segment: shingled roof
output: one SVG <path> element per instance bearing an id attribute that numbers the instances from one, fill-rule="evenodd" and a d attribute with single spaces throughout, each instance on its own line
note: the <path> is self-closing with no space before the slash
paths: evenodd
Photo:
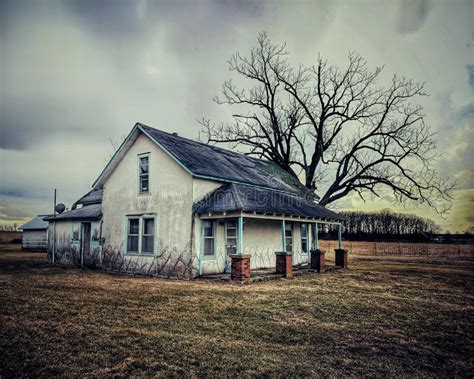
<path id="1" fill-rule="evenodd" d="M 275 164 L 267 161 L 257 159 L 238 153 L 196 141 L 181 137 L 141 124 L 139 124 L 142 130 L 174 156 L 178 161 L 196 176 L 202 176 L 232 182 L 245 183 L 288 192 L 296 192 L 302 190 L 305 187 L 300 184 L 297 178 L 293 178 Z"/>
<path id="2" fill-rule="evenodd" d="M 221 187 L 216 190 L 205 199 L 195 205 L 194 210 L 196 214 L 231 212 L 248 212 L 271 213 L 288 216 L 293 216 L 310 217 L 320 220 L 324 220 L 336 222 L 343 221 L 343 217 L 301 196 L 245 185 L 232 183 Z"/>
<path id="3" fill-rule="evenodd" d="M 107 178 L 113 171 L 127 151 L 142 132 L 160 147 L 185 170 L 194 177 L 223 182 L 229 182 L 249 184 L 291 193 L 306 193 L 307 189 L 301 184 L 297 178 L 291 175 L 272 162 L 257 159 L 238 153 L 175 135 L 141 124 L 137 123 L 93 185 L 94 189 L 100 189 Z"/>
<path id="4" fill-rule="evenodd" d="M 44 230 L 48 228 L 48 222 L 43 219 L 49 215 L 38 215 L 31 220 L 19 227 L 19 229 L 24 230 Z"/>
<path id="5" fill-rule="evenodd" d="M 50 221 L 55 221 L 62 220 L 60 221 L 72 220 L 95 221 L 100 220 L 102 216 L 102 204 L 93 204 L 85 206 L 81 208 L 76 209 L 68 211 L 58 215 L 45 218 L 45 220 Z"/>
<path id="6" fill-rule="evenodd" d="M 93 189 L 85 195 L 80 198 L 75 204 L 81 204 L 85 205 L 90 204 L 98 204 L 102 202 L 103 189 Z"/>

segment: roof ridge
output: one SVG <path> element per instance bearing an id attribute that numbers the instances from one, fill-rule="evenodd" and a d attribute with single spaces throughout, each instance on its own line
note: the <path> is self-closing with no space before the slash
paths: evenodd
<path id="1" fill-rule="evenodd" d="M 243 153 L 238 152 L 202 142 L 189 138 L 178 135 L 159 129 L 138 122 L 138 124 L 143 127 L 148 128 L 161 133 L 164 133 L 173 138 L 181 139 L 204 146 L 210 148 L 241 156 L 254 161 L 275 164 L 275 163 L 270 161 L 256 158 L 247 155 Z"/>

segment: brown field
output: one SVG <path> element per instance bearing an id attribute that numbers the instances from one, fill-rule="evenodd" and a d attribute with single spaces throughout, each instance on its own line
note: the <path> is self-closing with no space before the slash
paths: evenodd
<path id="1" fill-rule="evenodd" d="M 18 231 L 0 231 L 0 243 L 10 243 L 15 240 L 19 240 L 21 241 L 22 236 L 22 232 Z"/>
<path id="2" fill-rule="evenodd" d="M 322 376 L 449 376 L 472 377 L 474 373 L 474 259 L 473 255 L 401 256 L 350 255 L 350 270 L 243 286 L 195 281 L 182 281 L 108 274 L 96 271 L 50 267 L 45 260 L 45 254 L 18 252 L 18 246 L 0 246 L 0 377 L 23 376 Z"/>

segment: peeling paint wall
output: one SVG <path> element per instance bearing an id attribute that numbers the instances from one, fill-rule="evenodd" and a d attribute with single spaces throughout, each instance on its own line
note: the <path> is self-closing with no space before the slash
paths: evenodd
<path id="1" fill-rule="evenodd" d="M 112 257 L 104 259 L 111 269 L 118 269 L 130 272 L 136 272 L 170 276 L 192 276 L 197 263 L 191 252 L 192 211 L 193 199 L 193 177 L 146 136 L 140 135 L 105 183 L 102 207 L 103 217 L 104 257 Z M 155 241 L 156 251 L 154 256 L 132 256 L 126 252 L 126 242 L 127 216 L 150 214 L 155 216 Z M 138 154 L 149 153 L 149 194 L 144 195 L 138 194 Z"/>
<path id="2" fill-rule="evenodd" d="M 100 222 L 91 222 L 90 250 L 88 256 L 82 256 L 81 251 L 82 235 L 81 222 L 69 221 L 57 221 L 55 230 L 53 221 L 49 223 L 48 232 L 48 260 L 52 263 L 53 245 L 55 253 L 54 262 L 57 264 L 71 266 L 79 266 L 84 265 L 90 267 L 99 267 L 101 258 L 100 231 Z"/>

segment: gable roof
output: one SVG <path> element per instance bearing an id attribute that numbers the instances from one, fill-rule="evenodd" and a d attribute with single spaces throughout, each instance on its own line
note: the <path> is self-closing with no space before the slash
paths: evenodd
<path id="1" fill-rule="evenodd" d="M 290 193 L 303 193 L 308 191 L 298 180 L 275 164 L 271 162 L 260 160 L 241 154 L 178 136 L 141 124 L 137 123 L 99 177 L 93 185 L 96 189 L 100 188 L 141 132 L 147 136 L 161 148 L 184 169 L 194 177 L 217 181 L 247 184 Z"/>
<path id="2" fill-rule="evenodd" d="M 345 218 L 320 205 L 317 204 L 299 195 L 286 193 L 239 184 L 231 183 L 216 189 L 209 197 L 194 205 L 194 212 L 198 214 L 210 213 L 233 212 L 256 212 L 282 214 L 286 216 L 296 216 L 316 218 L 316 219 L 337 222 L 343 221 Z"/>
<path id="3" fill-rule="evenodd" d="M 49 215 L 38 215 L 32 219 L 21 226 L 20 225 L 19 229 L 26 230 L 44 230 L 48 228 L 48 222 L 43 219 Z"/>

